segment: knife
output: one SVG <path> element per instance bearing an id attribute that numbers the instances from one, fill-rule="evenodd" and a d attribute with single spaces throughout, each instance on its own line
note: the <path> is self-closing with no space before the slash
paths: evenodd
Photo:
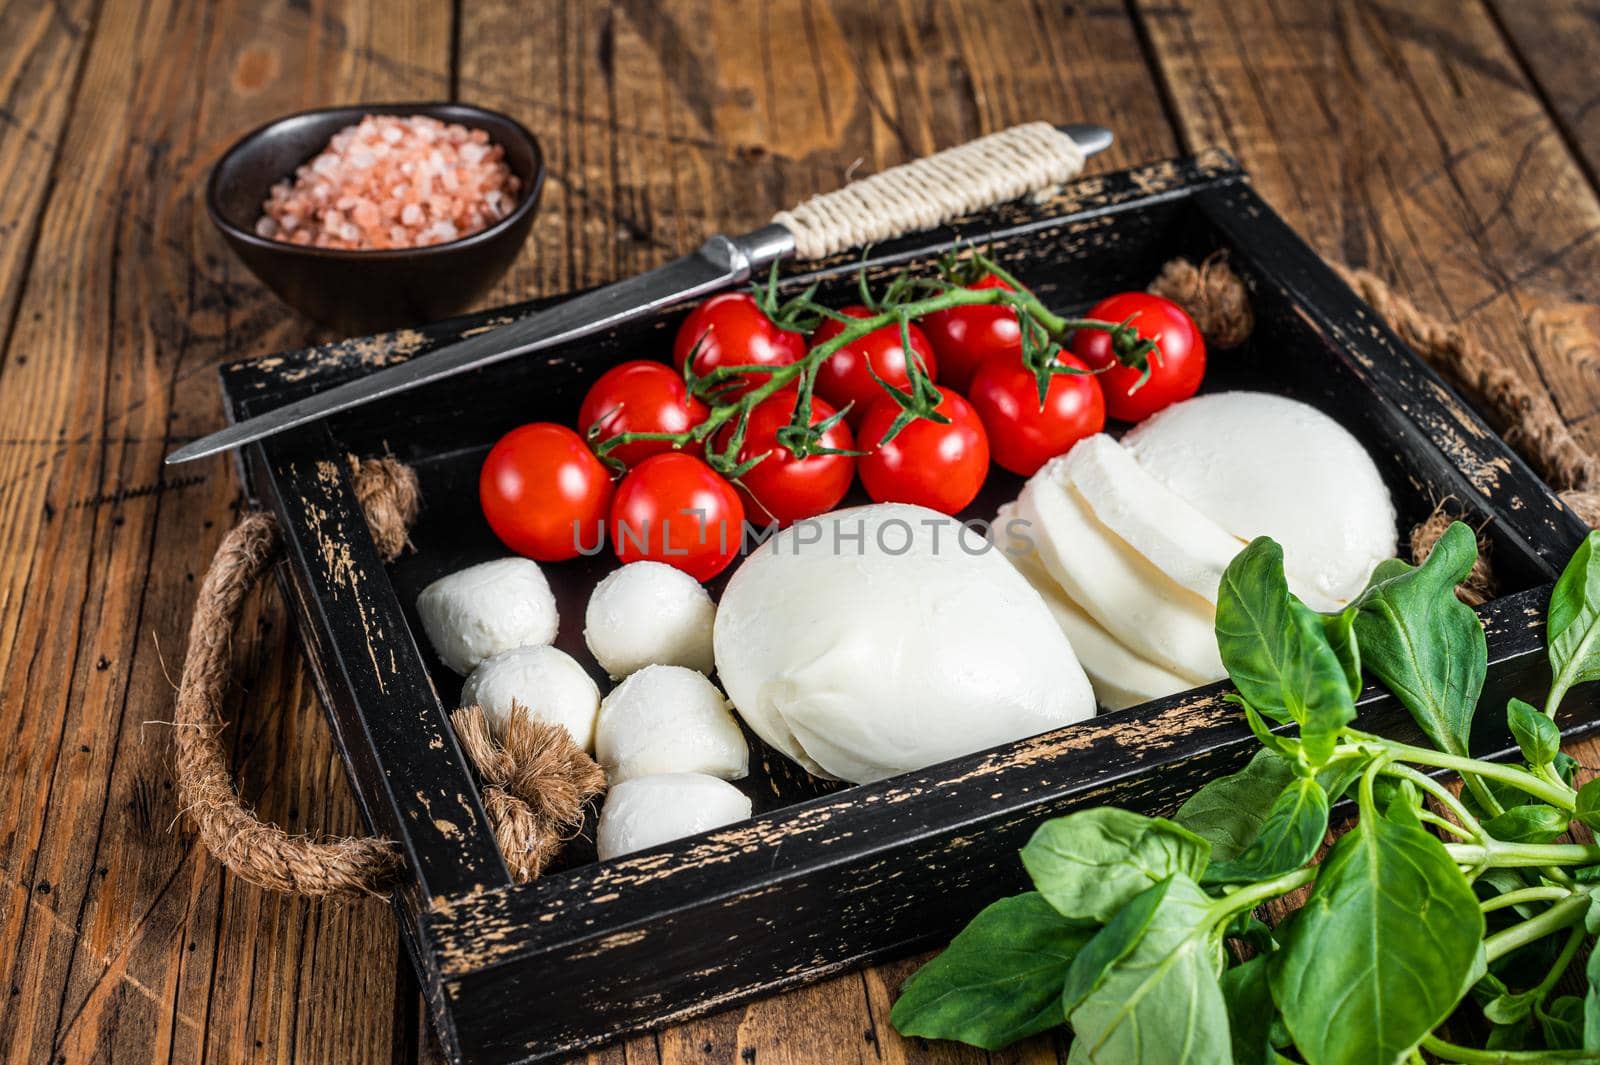
<path id="1" fill-rule="evenodd" d="M 178 448 L 165 458 L 166 465 L 191 461 L 242 446 L 340 412 L 475 369 L 615 327 L 629 320 L 748 281 L 775 261 L 794 258 L 810 259 L 901 233 L 930 228 L 978 208 L 999 203 L 1059 182 L 1081 167 L 1082 159 L 1111 145 L 1112 131 L 1089 123 L 1053 127 L 1037 123 L 1006 130 L 914 162 L 899 166 L 817 197 L 773 223 L 738 237 L 713 235 L 696 252 L 649 271 L 575 297 L 546 310 L 440 348 L 403 363 L 321 391 L 230 426 Z M 1049 140 L 1064 134 L 1080 154 L 1075 160 L 1051 151 Z"/>

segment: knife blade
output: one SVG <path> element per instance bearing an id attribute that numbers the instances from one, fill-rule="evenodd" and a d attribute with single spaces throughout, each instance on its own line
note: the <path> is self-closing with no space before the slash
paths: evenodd
<path id="1" fill-rule="evenodd" d="M 410 360 L 318 392 L 243 421 L 179 447 L 165 458 L 167 465 L 193 461 L 275 435 L 343 411 L 469 371 L 618 326 L 634 318 L 744 282 L 775 261 L 794 256 L 793 234 L 776 223 L 737 237 L 714 235 L 693 253 L 646 272 L 569 299 L 545 311 L 475 335 Z M 1113 141 L 1109 129 L 1084 123 L 1060 126 L 1087 156 L 1104 149 Z"/>

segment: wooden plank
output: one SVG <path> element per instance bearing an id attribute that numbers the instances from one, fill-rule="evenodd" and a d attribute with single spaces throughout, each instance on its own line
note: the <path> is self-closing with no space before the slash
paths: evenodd
<path id="1" fill-rule="evenodd" d="M 1119 9 L 1015 5 L 788 0 L 751 7 L 698 0 L 624 0 L 612 5 L 466 0 L 461 17 L 460 87 L 463 97 L 521 118 L 543 141 L 551 174 L 529 246 L 490 301 L 504 302 L 610 280 L 657 264 L 715 232 L 754 228 L 780 208 L 836 185 L 857 170 L 881 168 L 1015 122 L 1036 119 L 1101 121 L 1116 128 L 1120 141 L 1094 168 L 1104 170 L 1174 154 L 1177 147 L 1149 79 L 1133 27 Z M 735 1048 L 757 1060 L 824 1060 L 825 1053 L 905 1054 L 887 1022 L 886 999 L 866 994 L 862 978 L 853 974 L 761 1004 L 677 1027 L 660 1036 L 660 1060 L 685 1061 Z M 627 1061 L 656 1060 L 650 1040 L 627 1043 Z M 984 1061 L 983 1054 L 954 1048 L 937 1060 Z M 1093 64 L 1059 57 L 1095 55 Z"/>
<path id="2" fill-rule="evenodd" d="M 38 236 L 0 375 L 0 391 L 29 401 L 0 403 L 0 676 L 0 716 L 17 724 L 0 758 L 1 974 L 12 993 L 0 1031 L 0 1055 L 10 1060 L 219 1059 L 381 1061 L 407 1042 L 395 1035 L 399 961 L 391 917 L 381 905 L 314 906 L 260 892 L 221 874 L 178 820 L 170 773 L 171 688 L 198 573 L 227 523 L 239 491 L 225 465 L 167 475 L 159 464 L 172 439 L 220 424 L 213 370 L 219 360 L 307 333 L 232 261 L 199 210 L 197 193 L 208 164 L 242 128 L 333 96 L 412 97 L 437 93 L 448 80 L 449 11 L 430 4 L 214 4 L 117 0 L 100 11 L 37 227 Z M 244 794 L 268 817 L 312 832 L 361 830 L 276 594 L 269 592 L 243 624 L 238 676 L 250 695 L 232 731 Z M 4 48 L 0 71 L 19 54 Z"/>
<path id="3" fill-rule="evenodd" d="M 1488 0 L 1493 16 L 1500 24 L 1529 80 L 1536 86 L 1570 151 L 1584 168 L 1592 185 L 1600 185 L 1600 94 L 1592 75 L 1600 58 L 1600 16 L 1592 6 L 1572 0 L 1541 0 L 1536 4 L 1511 0 Z"/>

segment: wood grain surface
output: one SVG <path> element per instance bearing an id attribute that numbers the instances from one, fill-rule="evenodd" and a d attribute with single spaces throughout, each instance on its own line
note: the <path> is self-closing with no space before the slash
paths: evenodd
<path id="1" fill-rule="evenodd" d="M 747 228 L 813 190 L 1023 119 L 1100 120 L 1120 136 L 1097 170 L 1218 144 L 1239 156 L 1262 193 L 1326 255 L 1378 270 L 1424 306 L 1468 323 L 1541 384 L 1590 444 L 1600 441 L 1600 110 L 1592 59 L 1600 53 L 1600 15 L 1580 0 L 1203 0 L 1082 3 L 888 0 L 594 0 L 5 0 L 0 3 L 0 729 L 0 1059 L 8 1061 L 428 1061 L 432 1055 L 388 909 L 379 904 L 312 905 L 263 893 L 224 874 L 199 849 L 176 809 L 171 776 L 171 695 L 196 577 L 240 502 L 231 465 L 161 468 L 167 449 L 221 424 L 214 369 L 224 359 L 307 343 L 316 333 L 253 280 L 209 228 L 197 196 L 207 168 L 240 132 L 286 111 L 333 102 L 454 97 L 510 111 L 542 136 L 552 174 L 528 250 L 489 303 L 556 292 L 650 267 L 718 228 Z M 897 1038 L 886 1017 L 908 962 L 852 974 L 593 1053 L 604 1063 L 1058 1062 L 1064 1048 L 1049 1037 L 995 1055 Z M 245 794 L 269 818 L 308 832 L 357 832 L 359 823 L 280 603 L 269 593 L 252 613 L 238 648 L 240 686 L 230 735 Z M 1586 764 L 1600 764 L 1592 742 L 1573 749 Z"/>

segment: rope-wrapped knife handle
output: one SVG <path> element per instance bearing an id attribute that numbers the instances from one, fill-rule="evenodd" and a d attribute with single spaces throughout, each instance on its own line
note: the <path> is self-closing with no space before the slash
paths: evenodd
<path id="1" fill-rule="evenodd" d="M 832 192 L 815 195 L 794 209 L 777 213 L 772 220 L 793 234 L 797 258 L 810 261 L 908 233 L 937 227 L 972 212 L 1062 184 L 1077 175 L 1084 166 L 1085 154 L 1071 136 L 1046 122 L 1033 122 L 993 133 L 939 153 L 874 174 Z"/>

